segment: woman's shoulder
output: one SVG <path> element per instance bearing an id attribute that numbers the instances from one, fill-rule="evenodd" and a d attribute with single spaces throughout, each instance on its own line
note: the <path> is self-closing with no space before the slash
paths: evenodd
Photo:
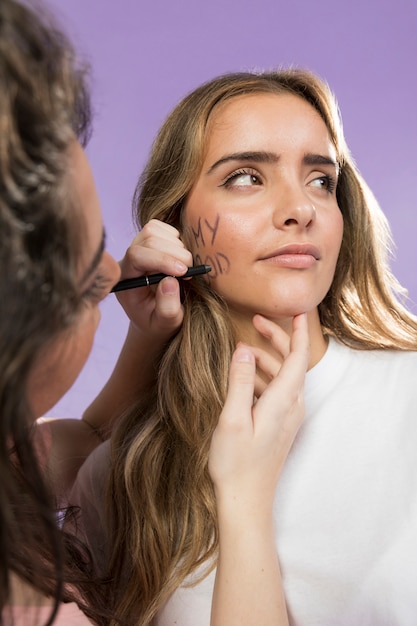
<path id="1" fill-rule="evenodd" d="M 89 549 L 93 558 L 95 570 L 98 576 L 103 574 L 107 560 L 106 508 L 106 490 L 110 464 L 110 442 L 106 441 L 93 451 L 80 468 L 68 501 L 69 506 L 75 513 L 75 517 L 71 517 L 65 524 L 66 530 L 75 534 Z"/>
<path id="2" fill-rule="evenodd" d="M 22 606 L 6 607 L 3 613 L 7 624 L 9 619 L 13 626 L 37 626 L 41 624 L 45 624 L 51 616 L 52 608 L 51 604 L 42 606 Z M 75 603 L 60 604 L 58 612 L 53 622 L 54 626 L 91 626 L 92 623 Z"/>
<path id="3" fill-rule="evenodd" d="M 369 363 L 379 364 L 383 368 L 386 364 L 395 365 L 400 368 L 405 367 L 412 363 L 417 363 L 417 350 L 396 349 L 386 348 L 377 348 L 367 349 L 361 346 L 354 347 L 344 343 L 334 337 L 330 337 L 329 341 L 328 356 L 334 358 L 338 358 L 342 357 L 348 360 L 356 360 Z"/>
<path id="4" fill-rule="evenodd" d="M 93 472 L 98 473 L 108 469 L 109 462 L 110 456 L 110 446 L 111 442 L 110 440 L 106 440 L 92 451 L 86 459 L 80 469 L 78 473 Z"/>
<path id="5" fill-rule="evenodd" d="M 108 440 L 97 447 L 87 458 L 79 470 L 72 490 L 69 499 L 69 505 L 80 499 L 80 495 L 82 494 L 83 499 L 91 497 L 93 501 L 100 501 L 104 494 L 106 484 L 110 466 L 110 441 Z"/>
<path id="6" fill-rule="evenodd" d="M 417 393 L 417 387 L 415 383 L 415 373 L 417 369 L 417 351 L 385 349 L 374 349 L 368 350 L 350 346 L 331 336 L 329 340 L 327 351 L 321 360 L 307 373 L 306 384 L 307 394 L 311 392 L 316 396 L 320 388 L 326 396 L 332 389 L 339 395 L 342 388 L 366 388 L 370 390 L 373 386 L 387 393 L 391 391 L 393 385 L 403 389 L 407 389 L 410 397 Z"/>

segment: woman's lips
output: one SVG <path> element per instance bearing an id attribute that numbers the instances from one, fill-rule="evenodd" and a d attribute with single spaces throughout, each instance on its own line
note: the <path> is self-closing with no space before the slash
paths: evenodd
<path id="1" fill-rule="evenodd" d="M 291 244 L 282 247 L 270 253 L 261 259 L 277 266 L 298 269 L 304 269 L 312 267 L 316 262 L 320 260 L 320 254 L 318 248 L 310 244 Z"/>

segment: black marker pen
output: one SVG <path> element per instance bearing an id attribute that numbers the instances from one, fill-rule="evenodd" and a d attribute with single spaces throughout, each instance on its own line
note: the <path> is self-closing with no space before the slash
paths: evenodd
<path id="1" fill-rule="evenodd" d="M 115 285 L 111 290 L 111 292 L 115 292 L 135 288 L 153 285 L 158 283 L 170 274 L 159 273 L 154 275 L 143 276 L 122 280 Z M 205 274 L 210 272 L 212 268 L 208 265 L 200 265 L 189 268 L 187 272 L 181 276 L 175 277 L 178 279 L 182 279 L 199 275 Z"/>

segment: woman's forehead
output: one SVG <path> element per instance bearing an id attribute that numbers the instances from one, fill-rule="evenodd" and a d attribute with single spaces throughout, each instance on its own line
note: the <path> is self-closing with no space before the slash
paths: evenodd
<path id="1" fill-rule="evenodd" d="M 238 95 L 219 102 L 212 111 L 206 126 L 203 145 L 204 159 L 212 148 L 216 145 L 230 151 L 233 145 L 242 147 L 246 144 L 253 144 L 258 138 L 260 142 L 273 142 L 274 138 L 286 136 L 290 140 L 303 133 L 309 135 L 324 146 L 331 143 L 334 148 L 334 142 L 326 123 L 319 111 L 305 99 L 298 95 L 288 92 L 277 93 L 271 92 L 257 92 L 255 93 Z"/>

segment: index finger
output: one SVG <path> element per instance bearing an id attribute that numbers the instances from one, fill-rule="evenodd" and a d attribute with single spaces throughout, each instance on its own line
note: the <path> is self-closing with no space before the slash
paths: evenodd
<path id="1" fill-rule="evenodd" d="M 302 314 L 294 317 L 293 324 L 293 330 L 290 341 L 290 348 L 289 353 L 284 359 L 277 376 L 273 379 L 259 399 L 257 405 L 257 410 L 261 410 L 265 403 L 273 402 L 275 404 L 279 401 L 281 408 L 293 406 L 292 405 L 297 402 L 302 391 L 310 357 L 309 338 L 307 319 L 307 314 Z"/>

